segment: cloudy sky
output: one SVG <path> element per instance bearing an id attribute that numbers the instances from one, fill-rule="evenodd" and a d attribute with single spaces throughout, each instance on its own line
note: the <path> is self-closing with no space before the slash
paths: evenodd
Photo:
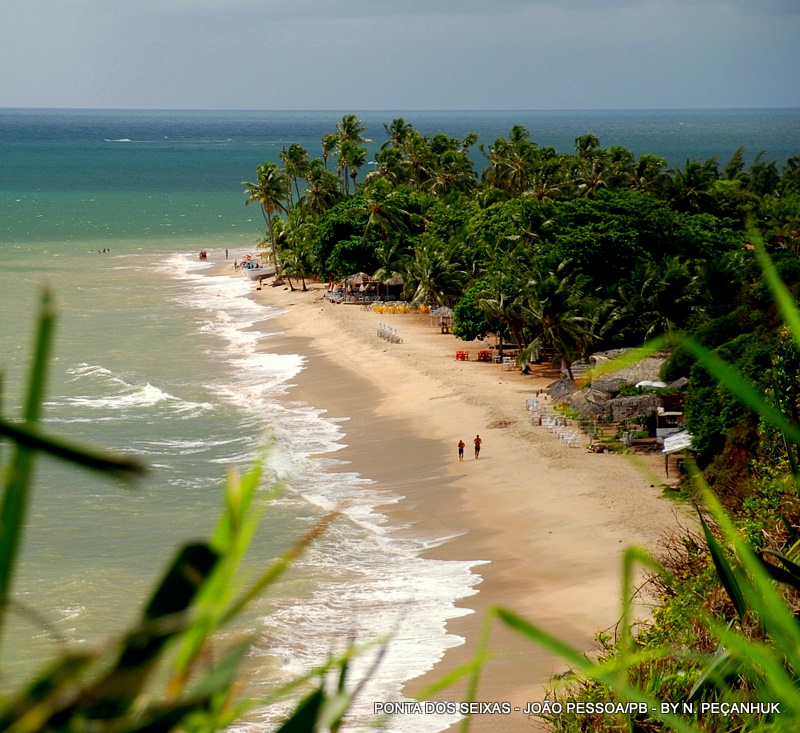
<path id="1" fill-rule="evenodd" d="M 800 106 L 800 0 L 0 0 L 0 107 L 181 108 L 220 109 L 588 109 Z"/>

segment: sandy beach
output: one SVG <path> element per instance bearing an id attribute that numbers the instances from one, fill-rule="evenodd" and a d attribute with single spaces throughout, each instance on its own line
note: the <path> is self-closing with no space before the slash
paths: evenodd
<path id="1" fill-rule="evenodd" d="M 295 380 L 290 396 L 327 410 L 327 417 L 348 418 L 343 426 L 347 448 L 336 454 L 353 470 L 404 497 L 400 503 L 381 508 L 393 523 L 418 536 L 449 539 L 428 551 L 431 557 L 483 562 L 472 570 L 482 577 L 477 593 L 460 603 L 474 612 L 449 622 L 447 631 L 465 638 L 465 643 L 448 651 L 429 673 L 405 686 L 409 696 L 472 657 L 488 608 L 496 604 L 511 609 L 582 650 L 591 651 L 596 631 L 613 627 L 620 615 L 621 552 L 631 543 L 654 549 L 664 532 L 677 526 L 683 511 L 662 495 L 663 463 L 657 455 L 648 462 L 655 473 L 645 474 L 622 455 L 595 454 L 567 445 L 541 426 L 531 425 L 524 401 L 558 377 L 547 369 L 531 375 L 503 370 L 500 364 L 475 361 L 482 342 L 466 343 L 432 325 L 427 316 L 416 314 L 378 314 L 356 305 L 333 304 L 324 300 L 325 287 L 316 284 L 306 293 L 265 285 L 254 297 L 284 311 L 278 320 L 286 338 L 263 345 L 270 350 L 309 355 L 307 367 Z M 565 671 L 564 663 L 496 624 L 491 633 L 492 657 L 483 670 L 477 700 L 510 703 L 513 709 L 541 699 L 551 675 Z M 519 712 L 501 716 L 477 716 L 472 722 L 474 731 L 531 731 L 534 724 Z M 381 321 L 396 329 L 403 343 L 390 343 L 376 336 Z M 466 684 L 461 683 L 438 695 L 435 699 L 463 701 Z M 473 438 L 479 434 L 483 441 L 479 460 L 473 457 Z M 457 461 L 457 441 L 467 443 L 464 462 Z M 470 350 L 470 361 L 456 361 L 457 349 Z"/>

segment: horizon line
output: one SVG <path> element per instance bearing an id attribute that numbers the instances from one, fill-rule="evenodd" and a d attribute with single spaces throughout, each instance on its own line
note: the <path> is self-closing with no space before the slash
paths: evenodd
<path id="1" fill-rule="evenodd" d="M 773 107 L 769 106 L 743 107 L 739 106 L 723 107 L 608 107 L 520 108 L 349 108 L 227 108 L 181 107 L 102 107 L 34 106 L 0 106 L 1 111 L 44 111 L 129 112 L 235 112 L 262 113 L 295 113 L 299 112 L 362 113 L 401 112 L 406 113 L 429 112 L 449 113 L 548 112 L 660 112 L 673 111 L 677 112 L 706 111 L 769 111 L 800 110 L 800 106 Z"/>

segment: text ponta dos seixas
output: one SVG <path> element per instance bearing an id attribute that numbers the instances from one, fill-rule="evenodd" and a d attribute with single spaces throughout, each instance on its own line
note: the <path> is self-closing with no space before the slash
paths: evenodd
<path id="1" fill-rule="evenodd" d="M 435 714 L 486 715 L 497 714 L 506 715 L 512 713 L 512 708 L 510 702 L 474 702 L 438 701 L 408 701 L 390 702 L 373 702 L 373 710 L 375 714 L 397 715 L 412 714 Z"/>

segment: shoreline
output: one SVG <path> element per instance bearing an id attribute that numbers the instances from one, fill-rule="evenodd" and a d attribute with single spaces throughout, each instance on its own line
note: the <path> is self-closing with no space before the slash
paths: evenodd
<path id="1" fill-rule="evenodd" d="M 679 510 L 622 456 L 571 449 L 543 428 L 529 425 L 523 399 L 552 382 L 555 376 L 524 376 L 495 364 L 455 361 L 455 349 L 471 349 L 473 361 L 480 343 L 467 344 L 428 325 L 427 317 L 411 314 L 380 315 L 353 305 L 335 305 L 323 300 L 324 287 L 314 283 L 308 293 L 264 286 L 255 299 L 283 311 L 276 319 L 284 337 L 268 341 L 270 351 L 304 354 L 307 367 L 293 379 L 288 395 L 324 410 L 326 418 L 341 418 L 346 447 L 335 454 L 347 469 L 376 482 L 373 488 L 403 497 L 399 502 L 380 505 L 380 510 L 403 536 L 448 538 L 423 553 L 421 557 L 474 563 L 472 572 L 481 578 L 473 594 L 455 603 L 466 615 L 450 618 L 445 629 L 465 641 L 449 649 L 429 672 L 404 684 L 403 693 L 410 696 L 472 658 L 489 607 L 504 606 L 585 652 L 593 649 L 595 632 L 613 627 L 620 615 L 621 551 L 633 543 L 653 549 L 664 532 L 677 527 Z M 476 699 L 487 702 L 509 702 L 513 708 L 541 699 L 552 676 L 566 670 L 566 665 L 495 622 L 489 639 L 492 656 L 483 669 Z M 473 718 L 474 731 L 530 731 L 533 723 L 520 713 Z M 391 345 L 376 336 L 378 322 L 388 322 L 405 340 Z M 466 679 L 433 698 L 460 701 L 466 699 Z M 475 433 L 484 439 L 480 459 L 474 460 L 471 442 Z M 456 444 L 460 438 L 468 444 L 463 464 L 457 461 Z"/>

